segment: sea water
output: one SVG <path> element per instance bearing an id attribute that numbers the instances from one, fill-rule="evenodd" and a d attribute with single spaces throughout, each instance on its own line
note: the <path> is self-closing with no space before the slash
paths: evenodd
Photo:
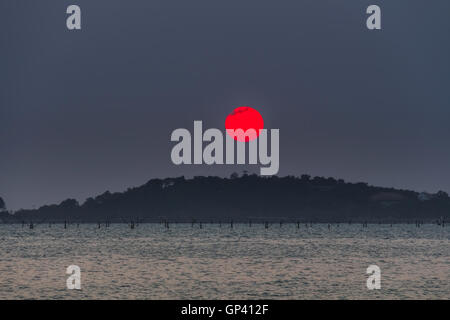
<path id="1" fill-rule="evenodd" d="M 0 225 L 0 299 L 435 299 L 450 299 L 450 226 L 402 224 L 370 224 L 365 228 L 359 224 L 315 224 L 311 225 L 273 224 L 267 229 L 261 224 L 244 224 L 224 225 L 203 223 L 202 228 L 197 224 L 170 224 L 169 229 L 163 224 L 141 224 L 132 229 L 126 224 L 112 224 L 108 227 L 91 224 L 71 224 L 65 229 L 63 224 L 48 225 L 42 222 L 31 229 L 26 225 Z M 81 290 L 68 290 L 66 268 L 71 265 L 78 265 L 81 271 Z M 366 272 L 369 265 L 377 265 L 381 272 L 381 289 L 369 290 L 366 283 L 369 276 Z"/>

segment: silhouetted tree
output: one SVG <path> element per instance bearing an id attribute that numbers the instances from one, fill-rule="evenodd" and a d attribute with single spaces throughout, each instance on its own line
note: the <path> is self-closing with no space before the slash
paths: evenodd
<path id="1" fill-rule="evenodd" d="M 439 199 L 448 199 L 449 197 L 447 193 L 443 191 L 439 190 L 441 191 L 439 191 L 436 193 L 436 197 Z"/>
<path id="2" fill-rule="evenodd" d="M 79 205 L 77 201 L 78 200 L 72 199 L 68 199 L 63 201 L 62 201 L 59 206 L 61 208 L 66 209 L 70 209 L 77 208 Z"/>
<path id="3" fill-rule="evenodd" d="M 301 176 L 301 180 L 304 181 L 309 181 L 311 177 L 311 176 L 306 174 L 302 174 Z"/>
<path id="4" fill-rule="evenodd" d="M 6 210 L 6 205 L 3 199 L 0 197 L 0 211 Z"/>
<path id="5" fill-rule="evenodd" d="M 234 172 L 230 175 L 230 179 L 235 179 L 239 178 L 239 174 L 235 172 Z"/>

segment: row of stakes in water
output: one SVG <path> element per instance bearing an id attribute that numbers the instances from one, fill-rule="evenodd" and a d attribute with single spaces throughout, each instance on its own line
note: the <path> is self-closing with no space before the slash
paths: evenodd
<path id="1" fill-rule="evenodd" d="M 132 220 L 128 222 L 123 221 L 122 223 L 126 223 L 129 225 L 130 229 L 134 229 L 139 226 L 139 220 Z M 200 221 L 192 220 L 191 225 L 193 227 L 198 225 L 200 229 L 203 229 L 204 222 Z M 447 222 L 443 219 L 435 220 L 435 224 L 444 227 Z M 160 224 L 164 224 L 165 229 L 170 229 L 170 222 L 166 220 L 160 222 Z M 414 225 L 418 228 L 424 225 L 424 221 L 416 220 Z M 272 223 L 267 221 L 263 223 L 265 229 L 269 229 Z M 103 227 L 108 228 L 112 222 L 109 221 L 103 222 Z M 304 223 L 306 228 L 311 227 L 315 224 L 313 222 Z M 31 220 L 28 225 L 30 229 L 34 229 L 35 224 Z M 363 228 L 367 228 L 369 222 L 365 221 L 361 223 Z M 67 228 L 70 222 L 64 220 L 64 229 L 68 229 Z M 102 226 L 102 222 L 97 222 L 97 227 L 99 230 Z M 297 229 L 300 229 L 301 222 L 297 221 L 296 223 Z M 230 221 L 229 223 L 231 230 L 234 226 L 234 222 Z M 252 221 L 250 220 L 246 223 L 250 227 L 252 227 Z M 329 231 L 334 224 L 328 224 L 327 227 Z M 283 226 L 284 222 L 280 220 L 279 224 L 280 228 Z M 48 226 L 50 227 L 57 222 L 49 222 Z M 22 221 L 22 228 L 26 225 L 25 221 Z M 219 227 L 222 227 L 222 222 L 218 221 Z M 76 224 L 78 228 L 81 223 L 78 222 Z M 348 224 L 351 225 L 353 221 L 349 221 Z M 339 227 L 339 223 L 336 223 L 336 226 Z M 392 227 L 393 223 L 390 223 L 391 228 Z M 178 224 L 175 220 L 173 223 Z M 381 220 L 378 224 L 382 224 Z M 214 224 L 214 221 L 209 223 Z M 407 223 L 410 224 L 410 222 Z"/>

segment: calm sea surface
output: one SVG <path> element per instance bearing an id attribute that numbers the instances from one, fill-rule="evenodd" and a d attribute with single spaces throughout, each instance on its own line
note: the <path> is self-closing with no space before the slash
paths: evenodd
<path id="1" fill-rule="evenodd" d="M 66 229 L 61 225 L 39 224 L 33 229 L 19 225 L 0 225 L 0 299 L 269 299 L 450 299 L 450 226 L 424 225 L 417 229 L 415 225 L 368 225 L 367 229 L 359 225 L 332 225 L 330 231 L 325 223 L 311 226 L 286 224 L 281 227 L 276 223 L 266 230 L 263 225 L 235 225 L 232 230 L 229 225 L 204 225 L 201 230 L 197 224 L 193 229 L 190 224 L 172 224 L 168 230 L 159 224 L 142 224 L 132 230 L 125 224 L 113 224 L 107 229 L 93 224 L 71 225 Z M 81 269 L 82 290 L 67 290 L 66 285 L 66 267 L 77 264 Z M 366 268 L 373 263 L 381 268 L 381 290 L 368 290 L 366 286 Z"/>

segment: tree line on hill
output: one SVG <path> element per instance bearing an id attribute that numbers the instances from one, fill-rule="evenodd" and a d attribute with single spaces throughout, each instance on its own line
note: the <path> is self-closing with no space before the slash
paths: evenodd
<path id="1" fill-rule="evenodd" d="M 130 188 L 123 192 L 105 192 L 95 197 L 89 198 L 81 204 L 75 199 L 66 199 L 59 204 L 45 205 L 37 209 L 21 210 L 6 214 L 4 201 L 0 198 L 1 220 L 8 222 L 38 220 L 61 221 L 128 221 L 132 219 L 147 221 L 166 219 L 177 221 L 203 220 L 212 221 L 231 219 L 240 220 L 299 220 L 323 222 L 361 220 L 371 221 L 420 219 L 431 220 L 450 217 L 450 199 L 447 193 L 440 191 L 434 194 L 426 194 L 413 191 L 371 186 L 366 183 L 348 183 L 341 179 L 318 177 L 313 178 L 309 175 L 280 177 L 276 176 L 264 177 L 245 173 L 241 176 L 234 174 L 229 178 L 199 176 L 189 179 L 183 177 L 160 179 L 152 179 L 142 186 Z"/>

